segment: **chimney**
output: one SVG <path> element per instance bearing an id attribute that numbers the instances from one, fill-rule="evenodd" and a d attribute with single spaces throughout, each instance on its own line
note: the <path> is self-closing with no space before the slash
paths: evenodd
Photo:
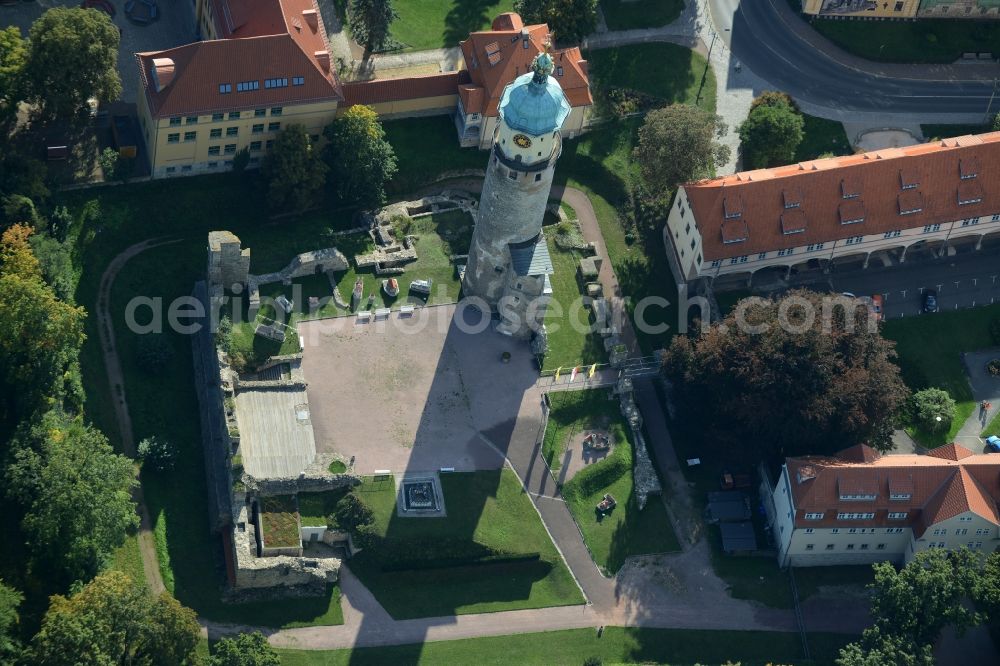
<path id="1" fill-rule="evenodd" d="M 317 11 L 314 9 L 307 9 L 302 11 L 302 15 L 306 22 L 309 26 L 314 32 L 318 29 L 318 24 Z"/>
<path id="2" fill-rule="evenodd" d="M 173 60 L 169 58 L 155 58 L 152 62 L 151 73 L 154 87 L 156 92 L 160 92 L 170 84 L 174 78 L 175 68 L 175 64 Z"/>
<path id="3" fill-rule="evenodd" d="M 329 52 L 325 50 L 315 51 L 314 56 L 321 67 L 325 71 L 330 72 L 330 57 Z"/>
<path id="4" fill-rule="evenodd" d="M 582 59 L 577 61 L 577 63 L 585 77 L 589 75 L 589 66 L 587 60 Z"/>

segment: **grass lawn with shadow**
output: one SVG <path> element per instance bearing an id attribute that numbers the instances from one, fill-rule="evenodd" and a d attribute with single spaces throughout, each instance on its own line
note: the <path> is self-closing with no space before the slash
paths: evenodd
<path id="1" fill-rule="evenodd" d="M 921 124 L 921 131 L 925 138 L 930 141 L 960 136 L 980 134 L 992 131 L 991 125 L 975 124 Z"/>
<path id="2" fill-rule="evenodd" d="M 347 564 L 395 620 L 581 604 L 585 601 L 516 475 L 509 469 L 498 471 L 442 474 L 440 478 L 446 518 L 398 517 L 396 513 L 396 484 L 391 477 L 368 478 L 353 491 L 375 514 L 372 530 L 382 540 L 375 546 L 367 547 Z M 380 548 L 393 550 L 415 560 L 436 560 L 483 547 L 510 554 L 540 554 L 536 560 L 388 571 L 383 568 L 391 553 L 375 551 Z"/>
<path id="3" fill-rule="evenodd" d="M 551 408 L 549 427 L 556 421 L 552 442 L 547 429 L 545 444 L 558 449 L 559 439 L 564 447 L 566 439 L 591 424 L 601 426 L 610 432 L 615 446 L 608 457 L 585 467 L 562 485 L 562 495 L 581 532 L 593 559 L 604 576 L 612 576 L 619 570 L 628 556 L 678 551 L 680 547 L 661 497 L 650 497 L 641 512 L 634 494 L 632 469 L 634 457 L 632 436 L 617 408 L 618 402 L 607 400 L 608 393 L 605 389 L 549 393 Z M 618 502 L 612 512 L 599 516 L 595 506 L 609 493 Z M 571 393 L 573 398 L 565 399 Z"/>
<path id="4" fill-rule="evenodd" d="M 326 526 L 338 501 L 348 493 L 348 489 L 340 489 L 331 491 L 302 493 L 297 494 L 300 518 L 302 526 Z"/>
<path id="5" fill-rule="evenodd" d="M 601 0 L 601 5 L 608 28 L 613 31 L 646 28 L 652 28 L 664 26 L 673 22 L 679 17 L 684 8 L 684 0 Z"/>
<path id="6" fill-rule="evenodd" d="M 605 664 L 652 663 L 686 666 L 738 662 L 745 666 L 762 666 L 780 663 L 808 666 L 833 666 L 840 648 L 855 638 L 846 634 L 806 633 L 812 659 L 802 658 L 802 643 L 798 632 L 739 631 L 606 627 L 601 637 L 591 628 L 434 642 L 387 647 L 316 651 L 278 650 L 283 666 L 379 666 L 383 664 L 452 665 L 456 666 L 474 663 L 484 666 L 503 666 L 510 664 L 541 666 L 581 664 L 592 657 Z"/>
<path id="7" fill-rule="evenodd" d="M 988 52 L 996 54 L 1000 40 L 1000 23 L 993 21 L 969 21 L 938 19 L 924 19 L 913 21 L 889 21 L 829 20 L 818 19 L 809 21 L 813 28 L 847 52 L 872 61 L 900 63 L 951 63 L 961 58 L 964 52 Z"/>
<path id="8" fill-rule="evenodd" d="M 593 429 L 607 429 L 620 418 L 619 402 L 613 398 L 610 390 L 600 389 L 588 390 L 554 391 L 547 394 L 549 414 L 542 446 L 542 456 L 553 471 L 558 471 L 562 464 L 563 454 L 569 440 L 575 435 L 583 431 Z"/>
<path id="9" fill-rule="evenodd" d="M 951 429 L 946 433 L 937 434 L 926 432 L 911 424 L 906 424 L 906 431 L 923 447 L 932 448 L 951 442 L 976 406 L 961 357 L 962 352 L 970 352 L 996 345 L 989 332 L 990 323 L 1000 317 L 1000 304 L 962 310 L 895 319 L 885 322 L 882 328 L 883 336 L 896 342 L 897 362 L 901 368 L 904 381 L 914 391 L 930 387 L 942 388 L 947 391 L 956 402 L 956 410 Z"/>
<path id="10" fill-rule="evenodd" d="M 824 156 L 837 156 L 854 154 L 854 150 L 844 129 L 843 123 L 802 113 L 804 121 L 803 139 L 796 150 L 795 158 L 796 162 L 812 160 Z"/>
<path id="11" fill-rule="evenodd" d="M 454 0 L 448 3 L 437 0 L 397 0 L 392 4 L 399 17 L 391 23 L 391 35 L 404 46 L 404 50 L 413 51 L 451 47 L 468 38 L 470 32 L 489 29 L 498 14 L 513 11 L 513 0 Z"/>
<path id="12" fill-rule="evenodd" d="M 484 174 L 489 160 L 489 153 L 473 147 L 463 149 L 459 145 L 455 124 L 449 115 L 388 121 L 383 123 L 387 138 L 396 153 L 398 169 L 397 174 L 387 186 L 390 197 L 398 198 L 437 181 L 451 173 L 462 171 L 477 170 Z"/>

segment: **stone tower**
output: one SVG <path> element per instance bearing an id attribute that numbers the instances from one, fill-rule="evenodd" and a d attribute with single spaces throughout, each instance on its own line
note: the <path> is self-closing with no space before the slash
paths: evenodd
<path id="1" fill-rule="evenodd" d="M 499 118 L 485 179 L 463 284 L 464 297 L 481 297 L 500 318 L 499 331 L 519 337 L 529 337 L 543 314 L 551 289 L 548 277 L 554 271 L 541 229 L 557 160 L 561 152 L 561 127 L 571 109 L 558 82 L 552 77 L 553 61 L 549 53 L 540 53 L 532 63 L 532 71 L 519 77 L 506 87 L 499 103 Z"/>

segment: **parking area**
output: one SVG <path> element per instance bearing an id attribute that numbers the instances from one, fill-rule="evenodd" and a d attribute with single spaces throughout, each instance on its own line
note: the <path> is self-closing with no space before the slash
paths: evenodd
<path id="1" fill-rule="evenodd" d="M 909 250 L 902 264 L 894 254 L 873 255 L 867 268 L 863 268 L 863 258 L 832 266 L 828 273 L 820 266 L 798 268 L 786 280 L 784 268 L 769 275 L 759 274 L 754 276 L 752 293 L 762 295 L 776 294 L 798 286 L 825 292 L 849 292 L 861 296 L 882 294 L 886 319 L 922 314 L 922 301 L 925 290 L 932 289 L 937 292 L 940 312 L 1000 302 L 1000 239 L 986 239 L 979 250 L 970 242 L 949 246 Z M 727 287 L 745 288 L 745 277 L 741 284 L 734 281 L 716 286 L 721 293 Z"/>
<path id="2" fill-rule="evenodd" d="M 138 93 L 138 74 L 134 53 L 166 49 L 193 42 L 197 39 L 195 24 L 194 0 L 162 0 L 158 1 L 159 19 L 149 26 L 134 25 L 126 18 L 124 10 L 125 0 L 109 0 L 116 11 L 112 20 L 121 30 L 121 42 L 118 67 L 123 86 L 122 101 L 135 103 Z M 79 7 L 79 0 L 35 0 L 0 7 L 0 26 L 16 25 L 26 36 L 32 23 L 47 10 L 54 7 Z"/>

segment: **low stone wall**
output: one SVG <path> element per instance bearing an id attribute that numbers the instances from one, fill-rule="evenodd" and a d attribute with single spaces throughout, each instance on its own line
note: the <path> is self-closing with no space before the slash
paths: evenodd
<path id="1" fill-rule="evenodd" d="M 244 475 L 244 481 L 247 487 L 248 493 L 262 497 L 295 494 L 302 492 L 321 492 L 356 486 L 361 483 L 361 477 L 351 474 L 329 474 L 321 475 L 279 478 L 257 479 L 248 475 Z"/>

